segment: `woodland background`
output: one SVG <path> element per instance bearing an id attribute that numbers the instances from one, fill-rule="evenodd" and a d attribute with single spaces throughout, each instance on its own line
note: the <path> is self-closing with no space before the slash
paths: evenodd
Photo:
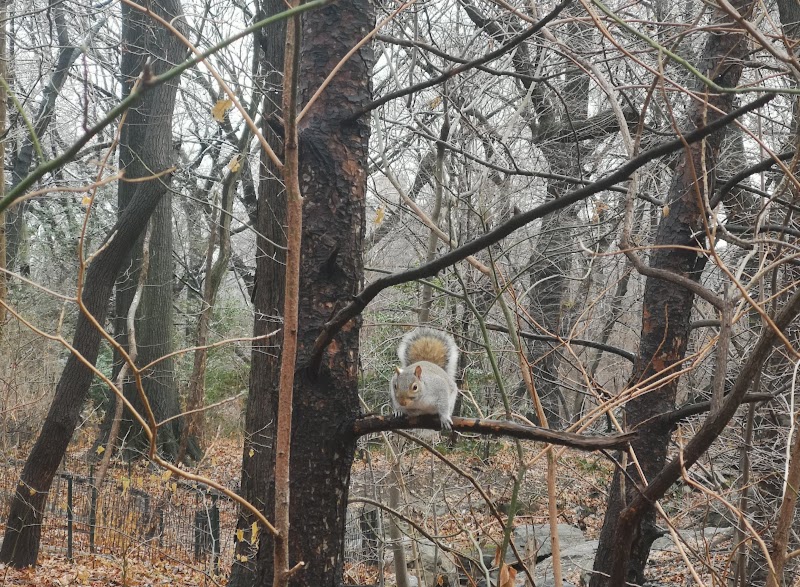
<path id="1" fill-rule="evenodd" d="M 0 143 L 3 232 L 0 236 L 0 448 L 9 460 L 1 558 L 9 582 L 156 584 L 160 579 L 236 585 L 422 585 L 622 584 L 797 585 L 800 538 L 794 529 L 800 473 L 800 435 L 796 434 L 798 343 L 798 123 L 800 7 L 792 0 L 686 2 L 415 0 L 409 2 L 233 0 L 80 1 L 0 1 Z M 48 554 L 42 515 L 58 498 L 53 483 L 75 457 L 96 487 L 146 477 L 156 494 L 182 478 L 227 500 L 236 513 L 222 524 L 231 553 L 223 570 L 194 576 L 178 563 L 161 573 L 127 549 L 70 562 Z M 401 333 L 420 323 L 451 332 L 462 349 L 454 434 L 404 433 L 405 428 L 439 429 L 436 418 L 390 418 L 388 386 Z M 49 572 L 11 571 L 38 564 Z"/>

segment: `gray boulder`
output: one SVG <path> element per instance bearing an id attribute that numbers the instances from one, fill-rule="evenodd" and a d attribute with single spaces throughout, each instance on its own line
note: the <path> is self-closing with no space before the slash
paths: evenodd
<path id="1" fill-rule="evenodd" d="M 549 557 L 552 553 L 549 524 L 532 524 L 519 526 L 514 529 L 512 539 L 520 553 L 525 559 L 525 563 Z M 560 547 L 562 551 L 566 550 L 585 542 L 586 538 L 580 529 L 567 524 L 557 524 Z M 507 564 L 512 564 L 516 562 L 516 558 L 510 548 L 505 559 Z"/>

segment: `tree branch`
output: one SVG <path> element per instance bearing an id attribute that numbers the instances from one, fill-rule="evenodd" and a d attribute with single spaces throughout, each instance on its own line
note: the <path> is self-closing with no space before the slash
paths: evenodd
<path id="1" fill-rule="evenodd" d="M 743 180 L 757 173 L 769 170 L 772 167 L 777 164 L 777 161 L 784 161 L 792 159 L 795 155 L 796 151 L 793 150 L 781 153 L 774 157 L 768 157 L 754 165 L 741 171 L 728 179 L 717 190 L 710 202 L 710 207 L 714 208 L 724 197 L 730 191 Z"/>
<path id="2" fill-rule="evenodd" d="M 788 327 L 800 312 L 800 291 L 797 290 L 774 320 L 775 328 L 768 327 L 762 334 L 741 370 L 730 392 L 726 397 L 720 409 L 708 416 L 698 431 L 682 449 L 679 455 L 666 464 L 661 471 L 620 514 L 614 538 L 614 544 L 619 550 L 612 567 L 612 582 L 617 578 L 617 584 L 623 584 L 631 545 L 639 521 L 649 507 L 665 494 L 669 487 L 703 455 L 727 425 L 742 402 L 753 380 L 769 356 L 774 345 L 780 340 L 779 333 Z"/>
<path id="3" fill-rule="evenodd" d="M 518 331 L 519 336 L 531 340 L 557 343 L 569 345 L 575 345 L 588 347 L 615 354 L 626 359 L 631 362 L 635 362 L 636 354 L 623 349 L 606 344 L 588 340 L 578 339 L 563 338 L 552 336 L 542 335 L 524 331 Z M 487 329 L 500 332 L 508 333 L 508 328 L 497 324 L 487 323 L 486 325 Z"/>
<path id="4" fill-rule="evenodd" d="M 349 119 L 354 120 L 392 100 L 426 89 L 444 82 L 459 74 L 483 65 L 504 55 L 542 29 L 560 13 L 573 0 L 563 0 L 546 16 L 499 48 L 486 54 L 479 58 L 454 68 L 437 77 L 387 94 L 365 106 L 352 115 Z"/>
<path id="5" fill-rule="evenodd" d="M 636 427 L 636 430 L 643 429 L 650 431 L 656 429 L 672 428 L 681 421 L 692 416 L 707 412 L 710 410 L 711 405 L 709 401 L 704 401 L 686 405 L 669 412 L 658 415 L 646 420 Z M 773 395 L 769 393 L 754 393 L 745 395 L 741 402 L 742 404 L 751 403 L 755 403 L 775 399 Z"/>
<path id="6" fill-rule="evenodd" d="M 316 373 L 321 363 L 323 353 L 338 331 L 354 317 L 361 313 L 374 298 L 386 288 L 415 280 L 434 276 L 443 269 L 498 242 L 518 229 L 550 213 L 564 208 L 628 179 L 631 174 L 651 161 L 681 149 L 686 145 L 697 142 L 719 130 L 746 113 L 761 107 L 773 99 L 776 94 L 767 94 L 705 126 L 685 134 L 682 138 L 670 141 L 646 151 L 619 167 L 613 172 L 592 184 L 577 189 L 561 197 L 547 202 L 528 211 L 514 216 L 494 229 L 430 262 L 413 269 L 379 278 L 366 287 L 345 307 L 340 310 L 326 323 L 315 342 L 308 360 L 308 367 L 312 373 Z"/>
<path id="7" fill-rule="evenodd" d="M 453 417 L 453 430 L 468 433 L 508 437 L 537 441 L 588 451 L 607 450 L 625 450 L 638 434 L 634 432 L 607 436 L 587 436 L 573 433 L 557 431 L 533 426 L 527 426 L 507 421 Z M 397 429 L 427 429 L 440 430 L 441 424 L 437 415 L 413 416 L 389 416 L 369 415 L 358 419 L 353 424 L 353 434 L 357 436 Z"/>

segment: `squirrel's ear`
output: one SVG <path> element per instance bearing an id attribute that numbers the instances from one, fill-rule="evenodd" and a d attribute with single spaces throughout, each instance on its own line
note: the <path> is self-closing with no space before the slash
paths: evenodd
<path id="1" fill-rule="evenodd" d="M 417 366 L 414 372 L 416 378 L 420 378 L 422 369 L 420 365 L 417 365 Z"/>
<path id="2" fill-rule="evenodd" d="M 401 368 L 397 366 L 395 368 L 395 373 L 398 375 L 402 374 L 401 373 Z"/>

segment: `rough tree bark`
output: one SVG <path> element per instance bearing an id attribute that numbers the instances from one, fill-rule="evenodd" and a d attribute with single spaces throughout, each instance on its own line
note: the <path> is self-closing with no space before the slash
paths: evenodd
<path id="1" fill-rule="evenodd" d="M 675 373 L 680 367 L 687 348 L 691 310 L 695 296 L 691 291 L 675 283 L 649 277 L 646 282 L 640 345 L 630 383 L 630 387 L 656 375 L 664 381 L 660 387 L 626 404 L 626 425 L 630 430 L 653 416 L 674 410 L 678 380 Z M 703 230 L 705 214 L 701 199 L 713 192 L 715 169 L 724 132 L 717 132 L 704 141 L 688 147 L 677 165 L 667 199 L 670 205 L 659 225 L 649 266 L 696 280 L 700 277 L 707 257 L 695 254 L 696 233 Z M 747 49 L 745 38 L 740 32 L 732 31 L 729 24 L 725 31 L 711 31 L 705 45 L 699 69 L 721 86 L 736 87 L 742 71 L 742 60 Z M 639 492 L 619 471 L 615 472 L 590 587 L 606 586 L 616 548 L 614 540 L 618 518 L 627 505 Z M 651 480 L 665 465 L 670 431 L 663 428 L 650 430 L 645 427 L 632 445 L 646 478 Z M 635 584 L 644 584 L 644 569 L 652 543 L 658 535 L 654 508 L 650 508 L 643 516 L 633 542 L 627 580 Z M 728 94 L 705 94 L 706 102 L 691 99 L 684 131 L 707 125 L 732 109 L 734 95 Z M 753 2 L 747 0 L 731 2 L 742 14 L 748 13 Z M 714 24 L 729 23 L 731 19 L 716 8 L 712 16 Z M 631 465 L 626 473 L 633 479 L 639 478 L 635 468 Z"/>
<path id="2" fill-rule="evenodd" d="M 40 434 L 25 464 L 11 504 L 0 554 L 0 561 L 19 567 L 35 565 L 39 551 L 42 515 L 50 486 L 74 431 L 93 376 L 93 371 L 73 354 L 68 359 L 56 388 L 55 395 Z M 82 298 L 87 310 L 99 324 L 104 325 L 115 279 L 168 186 L 169 175 L 135 184 L 137 188 L 102 248 L 89 264 L 85 277 Z M 178 80 L 148 91 L 134 114 L 144 132 L 141 141 L 150 147 L 140 153 L 147 167 L 156 173 L 169 167 L 171 148 L 171 121 Z M 147 47 L 155 51 L 151 71 L 158 74 L 181 60 L 184 52 L 178 41 L 162 27 L 152 24 Z M 91 320 L 80 313 L 72 345 L 88 362 L 94 364 L 97 358 L 101 334 Z M 151 8 L 170 22 L 182 12 L 178 0 L 159 0 L 150 4 Z M 129 16 L 149 24 L 149 19 L 138 14 Z"/>
<path id="3" fill-rule="evenodd" d="M 333 586 L 342 583 L 345 514 L 350 471 L 355 445 L 350 426 L 359 413 L 357 382 L 359 321 L 354 321 L 342 330 L 328 349 L 319 373 L 311 373 L 303 367 L 318 335 L 331 313 L 357 291 L 363 275 L 361 252 L 364 230 L 367 153 L 369 129 L 367 117 L 351 118 L 370 101 L 369 78 L 374 58 L 369 45 L 350 58 L 303 118 L 300 127 L 300 175 L 304 206 L 298 346 L 298 373 L 295 381 L 291 475 L 292 481 L 290 551 L 290 567 L 302 559 L 307 567 L 292 577 L 291 585 Z M 301 104 L 305 104 L 336 64 L 374 25 L 373 5 L 367 0 L 357 0 L 328 6 L 303 17 L 303 40 L 300 70 Z M 248 435 L 244 458 L 243 487 L 255 481 L 248 463 L 250 452 L 258 450 L 266 469 L 258 472 L 266 485 L 257 490 L 257 495 L 268 500 L 264 505 L 270 515 L 274 457 L 272 442 L 275 424 L 267 419 L 260 428 L 252 428 L 254 415 L 248 413 Z M 256 585 L 270 585 L 273 577 L 272 538 L 262 533 L 252 576 Z M 248 400 L 252 410 L 256 401 L 274 414 L 274 387 L 261 397 Z M 265 284 L 258 282 L 255 295 Z M 252 443 L 258 437 L 263 444 Z"/>

